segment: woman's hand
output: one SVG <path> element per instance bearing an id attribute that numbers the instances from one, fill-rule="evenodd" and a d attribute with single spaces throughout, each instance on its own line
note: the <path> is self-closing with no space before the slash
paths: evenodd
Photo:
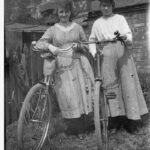
<path id="1" fill-rule="evenodd" d="M 74 46 L 73 47 L 74 51 L 84 53 L 85 52 L 89 52 L 88 47 L 81 43 L 76 43 L 72 45 Z"/>
<path id="2" fill-rule="evenodd" d="M 48 48 L 50 52 L 54 54 L 55 55 L 57 55 L 59 52 L 59 48 L 54 46 L 50 44 L 49 44 Z"/>
<path id="3" fill-rule="evenodd" d="M 58 55 L 60 52 L 59 48 L 58 50 L 57 48 L 53 53 L 54 55 Z"/>
<path id="4" fill-rule="evenodd" d="M 32 41 L 31 43 L 31 47 L 33 51 L 39 51 L 42 50 L 38 47 L 37 47 L 36 43 L 38 43 L 36 41 Z"/>
<path id="5" fill-rule="evenodd" d="M 36 41 L 32 41 L 31 44 L 31 45 L 33 49 L 37 49 L 36 45 Z"/>
<path id="6" fill-rule="evenodd" d="M 114 34 L 116 37 L 114 39 L 122 41 L 126 41 L 127 40 L 127 36 L 125 35 L 121 35 L 119 31 L 115 31 L 117 32 L 114 32 Z"/>
<path id="7" fill-rule="evenodd" d="M 127 34 L 122 35 L 117 31 L 113 34 L 117 37 L 114 38 L 114 40 L 118 40 L 122 42 L 127 45 L 132 45 L 132 38 L 128 38 L 131 37 L 133 37 L 129 34 L 125 35 Z M 127 37 L 127 35 L 128 35 L 128 36 Z"/>
<path id="8" fill-rule="evenodd" d="M 125 35 L 120 35 L 120 38 L 125 42 L 127 40 L 127 36 Z"/>
<path id="9" fill-rule="evenodd" d="M 33 41 L 31 42 L 32 46 L 35 46 L 37 42 L 35 41 Z"/>
<path id="10" fill-rule="evenodd" d="M 78 52 L 82 51 L 82 48 L 80 43 L 73 43 L 73 47 L 72 47 L 75 52 Z"/>
<path id="11" fill-rule="evenodd" d="M 129 47 L 130 46 L 132 46 L 132 41 L 129 40 L 127 36 L 128 35 L 121 35 L 120 37 L 125 45 Z"/>

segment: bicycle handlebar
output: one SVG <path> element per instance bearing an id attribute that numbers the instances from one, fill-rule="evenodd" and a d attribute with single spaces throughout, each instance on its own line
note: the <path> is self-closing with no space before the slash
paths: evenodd
<path id="1" fill-rule="evenodd" d="M 101 44 L 110 43 L 108 42 L 113 43 L 114 43 L 118 41 L 120 41 L 124 43 L 124 40 L 122 38 L 120 33 L 118 32 L 120 31 L 116 31 L 115 33 L 114 31 L 115 38 L 111 40 L 96 41 L 81 42 L 73 42 L 71 46 L 67 48 L 63 49 L 65 48 L 61 49 L 63 48 L 59 48 L 59 50 L 65 52 L 66 50 L 66 52 L 72 48 L 76 46 L 74 45 L 78 46 L 78 44 L 84 44 L 82 45 L 87 44 L 85 45 L 92 44 Z M 32 49 L 35 51 L 39 51 L 39 52 L 42 50 L 38 49 Z M 33 40 L 32 45 L 35 45 L 36 43 L 36 41 L 34 41 Z M 48 50 L 43 50 L 41 51 L 50 52 L 49 50 Z"/>
<path id="2" fill-rule="evenodd" d="M 72 45 L 66 48 L 59 48 L 57 49 L 61 52 L 59 53 L 70 52 L 74 46 L 74 49 L 76 46 L 77 48 L 79 44 L 83 45 L 96 44 L 102 45 L 111 42 L 109 43 L 114 43 L 118 41 L 120 41 L 124 43 L 124 41 L 121 37 L 119 32 L 117 30 L 114 34 L 116 37 L 114 39 L 110 40 L 96 41 L 81 42 L 77 42 L 71 43 L 69 44 L 73 44 Z M 43 50 L 45 49 L 38 49 L 34 47 L 36 45 L 36 41 L 33 41 L 32 44 L 33 47 L 32 50 L 38 52 L 42 52 L 40 53 L 45 52 L 46 54 L 46 52 L 52 55 L 52 56 L 56 56 L 56 55 L 52 53 L 49 49 Z"/>
<path id="3" fill-rule="evenodd" d="M 33 44 L 32 42 L 32 48 L 33 46 L 32 50 L 38 52 L 50 52 L 51 53 L 49 49 L 41 49 L 35 48 L 35 43 L 36 45 L 35 40 Z M 71 48 L 75 47 L 77 43 L 72 43 L 72 45 L 66 48 L 59 48 L 57 49 L 63 52 L 68 52 Z"/>
<path id="4" fill-rule="evenodd" d="M 84 45 L 93 44 L 103 44 L 111 42 L 112 43 L 116 42 L 118 40 L 112 39 L 114 40 L 107 40 L 99 41 L 95 41 L 81 42 L 76 42 L 72 43 L 72 45 L 66 48 L 59 48 L 60 51 L 67 51 L 71 49 L 72 48 L 77 46 L 77 44 L 84 44 L 82 45 L 86 44 Z M 37 49 L 33 48 L 34 51 L 42 51 L 40 50 L 42 49 Z M 43 51 L 50 52 L 48 49 L 46 50 L 42 50 Z M 35 44 L 35 43 L 34 42 L 34 44 Z M 33 44 L 33 46 L 34 46 L 34 45 Z"/>
<path id="5" fill-rule="evenodd" d="M 39 49 L 35 47 L 36 43 L 36 41 L 33 41 L 32 44 L 32 49 L 33 51 L 42 53 L 41 56 L 42 58 L 46 58 L 50 57 L 55 58 L 57 55 L 53 53 L 48 49 Z M 59 54 L 62 53 L 68 53 L 73 50 L 71 49 L 76 46 L 75 45 L 77 44 L 73 43 L 71 45 L 66 48 L 58 48 L 59 52 Z"/>
<path id="6" fill-rule="evenodd" d="M 78 47 L 78 44 L 84 45 L 95 44 L 104 44 L 109 42 L 113 43 L 117 41 L 118 40 L 107 40 L 103 41 L 95 41 L 81 42 L 72 43 L 72 45 L 66 48 L 61 48 L 57 49 L 61 52 L 58 53 L 67 53 L 71 51 L 72 51 L 73 46 L 74 47 Z M 36 42 L 32 44 L 33 48 L 31 49 L 36 52 L 44 53 L 46 54 L 42 54 L 41 57 L 43 58 L 52 57 L 54 58 L 58 55 L 53 54 L 49 49 L 38 49 L 33 46 L 36 44 Z M 102 51 L 101 50 L 97 51 L 100 52 L 102 55 Z"/>
<path id="7" fill-rule="evenodd" d="M 95 41 L 81 42 L 78 43 L 82 44 L 103 44 L 111 42 L 112 43 L 116 42 L 118 40 L 105 40 L 101 41 Z"/>

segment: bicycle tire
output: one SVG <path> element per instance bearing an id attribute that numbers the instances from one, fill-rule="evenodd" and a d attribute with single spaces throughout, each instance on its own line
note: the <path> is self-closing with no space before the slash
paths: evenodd
<path id="1" fill-rule="evenodd" d="M 95 86 L 95 93 L 94 110 L 94 115 L 95 129 L 97 141 L 97 144 L 98 150 L 108 150 L 108 133 L 107 128 L 108 122 L 107 111 L 107 107 L 105 101 L 104 103 L 105 96 L 104 98 L 104 94 L 101 90 L 101 81 L 96 81 Z"/>
<path id="2" fill-rule="evenodd" d="M 44 118 L 45 117 L 43 111 L 47 111 L 46 122 L 45 120 L 44 129 L 42 135 L 37 145 L 35 145 L 34 149 L 36 150 L 40 150 L 43 145 L 47 135 L 49 127 L 51 112 L 51 106 L 50 95 L 48 91 L 49 90 L 45 88 L 47 87 L 39 83 L 35 85 L 29 90 L 29 91 L 26 96 L 22 107 L 21 109 L 19 118 L 18 123 L 17 136 L 18 148 L 21 150 L 25 149 L 25 144 L 23 140 L 23 128 L 24 130 L 23 124 L 24 122 L 28 123 L 27 122 L 25 118 L 27 117 L 26 113 L 29 113 L 29 106 L 31 107 L 30 103 L 34 97 L 33 98 L 34 94 L 40 90 L 42 90 L 46 92 L 45 96 L 46 100 L 45 101 L 44 106 L 47 106 L 46 107 L 42 109 L 42 116 L 40 113 L 37 115 Z M 36 116 L 37 110 L 39 106 L 41 106 L 42 105 L 36 104 L 35 103 L 40 103 L 40 99 L 44 100 L 42 99 L 42 95 L 44 97 L 41 93 L 41 97 L 38 100 L 38 102 L 37 101 L 32 104 L 35 104 L 35 111 L 32 117 L 32 118 Z M 40 121 L 39 124 L 41 123 Z"/>

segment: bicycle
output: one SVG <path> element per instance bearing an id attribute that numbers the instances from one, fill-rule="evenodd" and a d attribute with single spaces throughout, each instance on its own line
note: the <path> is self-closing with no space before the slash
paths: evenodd
<path id="1" fill-rule="evenodd" d="M 103 78 L 101 74 L 101 64 L 102 60 L 101 60 L 103 56 L 103 51 L 102 53 L 103 46 L 101 46 L 101 47 L 98 51 L 97 49 L 96 57 L 97 75 L 95 81 L 95 93 L 94 110 L 94 114 L 95 130 L 97 138 L 97 146 L 98 150 L 108 150 L 109 148 L 109 143 L 108 126 L 108 112 L 109 108 L 108 101 L 109 99 L 113 99 L 116 98 L 116 94 L 112 92 L 107 93 L 106 89 L 103 86 Z M 104 45 L 108 43 L 115 43 L 118 41 L 122 42 L 120 43 L 122 44 L 126 46 L 126 45 L 123 38 L 125 38 L 124 37 L 120 35 L 119 31 L 115 31 L 117 32 L 114 32 L 115 38 L 111 40 L 103 41 L 98 41 L 93 43 L 98 44 L 104 44 Z"/>
<path id="2" fill-rule="evenodd" d="M 33 147 L 32 149 L 40 150 L 42 147 L 47 136 L 49 128 L 51 128 L 51 123 L 50 121 L 52 117 L 52 104 L 51 104 L 53 97 L 53 82 L 51 76 L 45 76 L 44 81 L 36 84 L 30 89 L 26 96 L 23 104 L 21 109 L 18 121 L 17 137 L 18 147 L 20 149 L 26 149 L 26 144 L 27 146 L 29 141 L 31 143 L 35 143 L 35 148 L 33 144 L 34 149 Z M 49 52 L 51 51 L 45 51 L 46 53 L 41 55 L 44 59 L 46 58 L 55 59 L 56 56 L 51 53 Z M 71 48 L 63 49 L 63 50 L 67 52 L 68 51 L 73 47 L 69 47 Z M 32 49 L 35 51 L 40 52 L 42 51 L 40 50 Z M 50 135 L 51 133 L 51 129 L 49 133 Z M 37 139 L 36 144 L 35 142 Z M 36 130 L 40 129 L 39 130 L 39 131 Z M 36 127 L 39 126 L 38 128 Z"/>
<path id="3" fill-rule="evenodd" d="M 92 44 L 94 43 L 100 45 L 100 46 L 99 50 L 98 48 L 95 56 L 96 60 L 96 71 L 97 71 L 95 79 L 95 92 L 94 109 L 94 118 L 95 130 L 97 142 L 97 149 L 100 150 L 107 150 L 109 149 L 108 128 L 108 103 L 108 99 L 112 99 L 116 97 L 117 96 L 113 93 L 109 93 L 111 94 L 107 97 L 107 94 L 103 86 L 103 78 L 101 74 L 101 66 L 103 55 L 103 54 L 102 50 L 104 45 L 110 42 L 110 43 L 114 43 L 118 41 L 115 38 L 114 40 L 101 41 L 87 42 L 83 43 L 86 44 Z"/>
<path id="4" fill-rule="evenodd" d="M 53 88 L 53 81 L 52 81 L 50 76 L 46 76 L 43 82 L 38 83 L 32 87 L 31 88 L 27 94 L 24 101 L 20 114 L 18 122 L 17 137 L 17 138 L 19 149 L 26 149 L 25 145 L 29 142 L 35 143 L 35 145 L 34 149 L 39 150 L 41 149 L 44 143 L 47 136 L 49 129 L 49 135 L 53 132 L 50 130 L 52 125 L 50 121 L 52 117 L 52 108 L 53 92 L 52 94 Z M 107 103 L 107 99 L 103 89 L 102 88 L 102 80 L 100 68 L 101 64 L 100 63 L 100 59 L 102 56 L 102 51 L 101 49 L 97 51 L 96 55 L 97 73 L 95 81 L 95 90 L 94 111 L 94 116 L 95 130 L 97 138 L 97 144 L 98 150 L 108 150 L 108 124 Z M 93 44 L 91 43 L 99 44 L 111 42 L 115 42 L 117 40 L 112 40 L 110 41 L 82 42 L 79 44 Z M 55 59 L 54 55 L 48 51 L 49 54 L 47 56 L 53 59 Z M 74 45 L 66 49 L 62 49 L 66 52 L 71 49 Z M 28 125 L 24 130 L 24 123 L 26 124 L 28 123 Z M 39 132 L 37 132 L 37 128 L 38 124 L 40 126 L 39 128 Z M 33 134 L 33 137 L 29 140 L 30 136 L 32 136 Z M 37 124 L 34 128 L 33 126 L 34 124 Z M 22 131 L 25 130 L 25 133 Z M 34 141 L 37 140 L 37 142 Z M 24 137 L 27 136 L 26 138 Z"/>

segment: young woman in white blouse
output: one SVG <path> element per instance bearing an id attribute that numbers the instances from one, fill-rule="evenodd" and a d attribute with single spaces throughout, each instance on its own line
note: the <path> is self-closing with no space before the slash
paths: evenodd
<path id="1" fill-rule="evenodd" d="M 128 132 L 132 133 L 138 129 L 138 122 L 140 122 L 141 116 L 149 112 L 145 102 L 136 70 L 132 56 L 132 51 L 131 47 L 132 43 L 132 33 L 126 20 L 124 16 L 117 14 L 112 13 L 114 8 L 115 8 L 115 4 L 114 0 L 100 0 L 100 9 L 102 13 L 102 17 L 99 18 L 94 22 L 89 40 L 92 41 L 99 40 L 97 41 L 109 40 L 113 40 L 115 37 L 115 32 L 118 31 L 124 41 L 124 45 L 120 42 L 106 44 L 103 48 L 103 59 L 101 68 L 103 79 L 104 77 L 103 83 L 107 94 L 109 95 L 109 92 L 113 92 L 116 94 L 116 98 L 112 99 L 108 99 L 109 111 L 109 115 L 113 123 L 113 121 L 118 124 L 114 127 L 119 128 L 123 126 Z M 91 52 L 95 57 L 96 49 L 96 44 L 90 44 L 89 47 Z"/>
<path id="2" fill-rule="evenodd" d="M 53 54 L 57 55 L 57 59 L 52 61 L 53 60 L 45 60 L 44 65 L 44 75 L 53 75 L 53 67 L 58 67 L 55 76 L 55 89 L 59 106 L 63 117 L 67 120 L 65 121 L 70 123 L 67 132 L 67 133 L 74 132 L 74 135 L 78 133 L 80 129 L 84 127 L 83 122 L 80 121 L 82 117 L 87 116 L 92 110 L 92 103 L 94 88 L 94 77 L 92 69 L 89 62 L 87 58 L 83 55 L 72 52 L 66 53 L 58 49 L 60 48 L 64 48 L 68 46 L 72 43 L 83 41 L 86 41 L 87 39 L 82 27 L 78 24 L 72 21 L 72 5 L 71 1 L 67 0 L 61 0 L 58 4 L 58 9 L 57 11 L 59 22 L 48 28 L 44 34 L 39 40 L 36 44 L 35 48 L 42 49 L 49 49 Z M 76 129 L 75 127 L 76 124 Z"/>

